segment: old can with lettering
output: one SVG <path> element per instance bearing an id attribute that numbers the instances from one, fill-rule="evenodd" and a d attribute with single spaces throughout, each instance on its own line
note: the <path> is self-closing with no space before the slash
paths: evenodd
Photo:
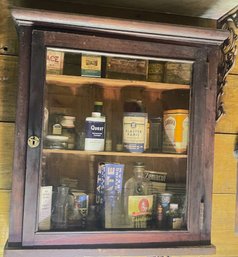
<path id="1" fill-rule="evenodd" d="M 187 149 L 188 141 L 188 135 L 189 125 L 188 110 L 180 109 L 174 109 L 172 110 L 168 110 L 164 112 L 163 119 L 163 125 L 164 129 L 163 134 L 163 146 L 162 151 L 166 153 L 186 153 Z"/>

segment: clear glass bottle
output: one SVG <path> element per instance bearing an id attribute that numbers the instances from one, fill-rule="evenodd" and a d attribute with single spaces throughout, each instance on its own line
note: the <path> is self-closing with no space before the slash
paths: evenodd
<path id="1" fill-rule="evenodd" d="M 133 170 L 134 176 L 129 179 L 126 182 L 124 188 L 124 194 L 128 195 L 126 196 L 133 195 L 146 195 L 150 192 L 148 192 L 149 188 L 149 181 L 144 178 L 145 167 L 144 163 L 140 162 L 136 162 L 134 165 Z"/>
<path id="2" fill-rule="evenodd" d="M 129 179 L 126 182 L 124 186 L 124 206 L 125 220 L 126 226 L 130 227 L 139 228 L 146 228 L 150 222 L 153 208 L 153 195 L 151 195 L 151 183 L 144 177 L 145 167 L 144 163 L 140 162 L 135 162 L 133 169 L 134 176 Z M 138 213 L 135 217 L 134 213 Z"/>
<path id="3" fill-rule="evenodd" d="M 67 186 L 63 185 L 57 187 L 56 191 L 53 196 L 53 200 L 52 217 L 52 224 L 54 229 L 66 229 L 67 227 L 67 219 L 68 203 L 68 199 L 69 189 Z"/>

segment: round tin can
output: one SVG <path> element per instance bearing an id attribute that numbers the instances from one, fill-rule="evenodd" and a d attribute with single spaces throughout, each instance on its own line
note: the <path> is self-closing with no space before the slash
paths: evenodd
<path id="1" fill-rule="evenodd" d="M 164 129 L 163 136 L 163 146 L 162 151 L 168 153 L 184 153 L 187 151 L 188 139 L 188 129 L 189 125 L 188 110 L 180 109 L 172 109 L 174 110 L 169 110 L 164 112 L 163 119 L 163 125 Z"/>

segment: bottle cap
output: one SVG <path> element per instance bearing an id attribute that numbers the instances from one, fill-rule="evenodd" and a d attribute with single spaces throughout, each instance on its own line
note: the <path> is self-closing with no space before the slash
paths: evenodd
<path id="1" fill-rule="evenodd" d="M 103 104 L 104 103 L 100 101 L 96 101 L 95 100 L 94 105 L 102 106 Z"/>
<path id="2" fill-rule="evenodd" d="M 72 128 L 75 127 L 75 124 L 74 124 L 76 117 L 72 116 L 63 116 L 61 121 L 61 125 L 64 127 Z"/>
<path id="3" fill-rule="evenodd" d="M 136 162 L 135 161 L 134 166 L 139 167 L 144 167 L 146 165 L 142 162 Z"/>

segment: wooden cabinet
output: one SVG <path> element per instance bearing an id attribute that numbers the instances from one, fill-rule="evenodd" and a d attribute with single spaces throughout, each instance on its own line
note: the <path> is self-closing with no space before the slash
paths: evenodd
<path id="1" fill-rule="evenodd" d="M 228 35 L 223 31 L 126 20 L 21 9 L 14 9 L 12 13 L 17 25 L 20 43 L 20 65 L 12 197 L 9 241 L 5 251 L 6 256 L 58 255 L 62 256 L 89 255 L 144 255 L 149 256 L 214 253 L 214 248 L 210 243 L 211 220 L 211 202 L 216 93 L 216 81 L 221 45 Z M 132 184 L 126 182 L 132 177 L 136 166 L 143 170 Z"/>

